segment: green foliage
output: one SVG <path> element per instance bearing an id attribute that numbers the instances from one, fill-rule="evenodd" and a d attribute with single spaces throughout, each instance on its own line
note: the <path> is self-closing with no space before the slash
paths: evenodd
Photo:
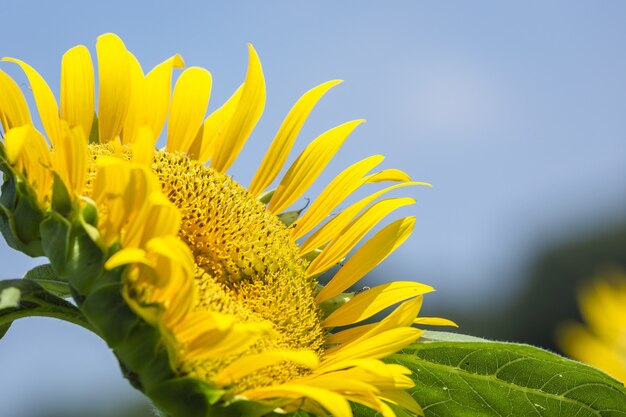
<path id="1" fill-rule="evenodd" d="M 72 304 L 50 293 L 34 280 L 24 279 L 0 280 L 0 337 L 2 337 L 12 322 L 20 318 L 35 316 L 39 316 L 50 317 L 60 319 L 91 329 L 90 325 L 76 307 Z"/>
<path id="2" fill-rule="evenodd" d="M 70 288 L 68 282 L 58 276 L 50 264 L 43 264 L 35 267 L 27 272 L 24 277 L 26 279 L 34 280 L 42 286 L 47 291 L 61 298 L 67 298 L 71 296 Z"/>
<path id="3" fill-rule="evenodd" d="M 510 343 L 492 342 L 481 339 L 447 333 L 427 332 L 423 341 L 389 358 L 389 362 L 401 364 L 412 370 L 416 386 L 409 391 L 423 408 L 426 417 L 466 416 L 489 417 L 534 415 L 542 417 L 595 416 L 609 417 L 626 416 L 626 390 L 623 384 L 595 369 L 532 346 Z M 359 416 L 375 415 L 367 412 L 359 412 Z"/>

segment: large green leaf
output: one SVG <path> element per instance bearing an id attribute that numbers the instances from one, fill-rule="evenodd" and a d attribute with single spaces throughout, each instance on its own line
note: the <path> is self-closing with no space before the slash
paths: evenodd
<path id="1" fill-rule="evenodd" d="M 9 325 L 15 320 L 26 317 L 37 316 L 51 317 L 64 320 L 81 326 L 91 330 L 91 327 L 79 310 L 72 304 L 52 294 L 44 289 L 41 285 L 34 281 L 25 279 L 14 279 L 10 280 L 0 280 L 0 336 L 7 330 Z"/>
<path id="2" fill-rule="evenodd" d="M 439 332 L 427 332 L 423 340 L 400 353 L 387 358 L 389 362 L 401 364 L 412 370 L 416 386 L 410 390 L 412 395 L 423 407 L 426 417 L 466 416 L 471 417 L 531 416 L 546 417 L 592 416 L 611 417 L 626 416 L 626 389 L 620 382 L 593 368 L 564 358 L 544 350 L 526 345 L 486 341 L 482 339 Z M 365 409 L 356 415 L 370 415 Z"/>

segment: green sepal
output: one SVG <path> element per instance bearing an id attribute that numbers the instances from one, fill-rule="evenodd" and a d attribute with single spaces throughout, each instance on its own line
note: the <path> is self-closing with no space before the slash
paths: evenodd
<path id="1" fill-rule="evenodd" d="M 33 257 L 42 256 L 41 240 L 38 231 L 38 225 L 44 214 L 39 208 L 36 197 L 29 186 L 14 171 L 3 159 L 0 163 L 0 169 L 3 173 L 3 182 L 0 190 L 0 229 L 8 245 L 15 249 Z"/>
<path id="2" fill-rule="evenodd" d="M 319 308 L 321 309 L 323 318 L 327 317 L 336 310 L 345 304 L 349 301 L 355 296 L 356 292 L 350 292 L 346 293 L 342 293 L 338 295 L 326 300 L 319 304 Z"/>
<path id="3" fill-rule="evenodd" d="M 538 348 L 521 344 L 496 342 L 444 332 L 426 332 L 422 342 L 414 344 L 400 353 L 389 357 L 384 361 L 403 365 L 413 372 L 411 379 L 417 384 L 409 391 L 422 407 L 426 417 L 478 416 L 483 417 L 498 417 L 506 415 L 536 415 L 544 417 L 587 416 L 599 416 L 606 417 L 626 414 L 626 388 L 623 384 L 598 370 Z"/>
<path id="4" fill-rule="evenodd" d="M 45 264 L 34 267 L 24 275 L 24 279 L 34 280 L 50 293 L 62 298 L 67 298 L 71 296 L 71 292 L 69 287 L 69 283 L 57 274 L 51 264 Z"/>
<path id="5" fill-rule="evenodd" d="M 278 219 L 287 227 L 291 226 L 299 217 L 301 210 L 298 210 L 294 211 L 284 212 L 277 215 Z"/>
<path id="6" fill-rule="evenodd" d="M 8 246 L 25 254 L 34 257 L 42 256 L 43 254 L 40 240 L 28 242 L 24 242 L 18 238 L 18 234 L 15 225 L 11 212 L 4 206 L 0 205 L 0 230 Z"/>
<path id="7" fill-rule="evenodd" d="M 69 221 L 56 212 L 52 212 L 40 225 L 39 227 L 43 243 L 43 251 L 45 255 L 50 261 L 50 263 L 58 275 L 64 276 L 69 252 L 70 241 L 71 225 Z"/>
<path id="8" fill-rule="evenodd" d="M 15 320 L 26 317 L 39 316 L 56 318 L 70 322 L 81 326 L 87 329 L 92 330 L 91 326 L 76 306 L 49 292 L 36 282 L 31 280 L 18 279 L 0 280 L 0 333 L 7 330 L 9 325 Z"/>
<path id="9" fill-rule="evenodd" d="M 315 249 L 303 255 L 302 258 L 303 259 L 309 262 L 311 262 L 317 258 L 322 252 L 326 245 L 323 246 L 323 247 Z"/>
<path id="10" fill-rule="evenodd" d="M 72 200 L 69 192 L 63 181 L 56 172 L 53 175 L 53 182 L 51 204 L 53 210 L 59 213 L 64 217 L 68 217 L 72 210 Z"/>
<path id="11" fill-rule="evenodd" d="M 83 196 L 81 199 L 82 205 L 79 216 L 82 223 L 93 226 L 93 227 L 97 227 L 98 223 L 98 210 L 95 202 L 89 198 Z"/>
<path id="12" fill-rule="evenodd" d="M 94 283 L 104 272 L 105 254 L 100 245 L 93 241 L 84 229 L 78 229 L 71 239 L 68 252 L 68 256 L 65 268 L 65 273 L 70 283 L 79 293 L 84 295 L 88 293 Z"/>
<path id="13" fill-rule="evenodd" d="M 263 204 L 268 205 L 271 200 L 276 190 L 277 189 L 273 189 L 264 192 L 259 195 L 258 200 L 260 202 Z"/>
<path id="14" fill-rule="evenodd" d="M 175 417 L 199 417 L 228 416 L 245 415 L 243 414 L 216 414 L 218 407 L 212 407 L 223 395 L 224 391 L 215 388 L 204 382 L 194 378 L 188 377 L 181 377 L 168 380 L 156 385 L 145 392 L 153 401 L 157 407 L 168 416 Z"/>
<path id="15" fill-rule="evenodd" d="M 137 324 L 140 319 L 130 308 L 125 301 L 121 294 L 121 283 L 118 282 L 100 286 L 86 297 L 80 305 L 80 309 L 93 325 L 102 337 L 112 349 L 115 349 L 128 338 L 132 330 Z"/>

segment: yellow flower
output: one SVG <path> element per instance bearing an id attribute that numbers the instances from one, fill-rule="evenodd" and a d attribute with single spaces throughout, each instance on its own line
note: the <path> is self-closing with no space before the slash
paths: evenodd
<path id="1" fill-rule="evenodd" d="M 244 83 L 223 105 L 205 118 L 212 85 L 211 74 L 194 66 L 181 72 L 171 93 L 172 71 L 185 65 L 177 54 L 145 74 L 138 62 L 115 34 L 101 35 L 97 44 L 99 98 L 96 113 L 94 72 L 89 51 L 82 45 L 69 50 L 62 60 L 60 108 L 42 76 L 20 60 L 4 58 L 20 65 L 28 77 L 47 140 L 34 127 L 27 104 L 15 82 L 0 70 L 0 118 L 4 132 L 5 169 L 18 188 L 27 183 L 25 194 L 32 192 L 42 219 L 41 235 L 21 232 L 19 221 L 10 223 L 16 239 L 36 253 L 39 244 L 61 276 L 70 282 L 81 310 L 116 353 L 135 384 L 171 415 L 189 415 L 191 406 L 174 397 L 177 386 L 203 394 L 209 407 L 227 407 L 253 403 L 267 411 L 290 412 L 301 409 L 320 415 L 351 416 L 349 402 L 360 403 L 392 417 L 397 406 L 421 415 L 421 408 L 405 390 L 413 385 L 407 368 L 380 360 L 417 340 L 422 332 L 412 324 L 454 325 L 446 319 L 418 317 L 423 294 L 432 291 L 431 286 L 409 281 L 387 283 L 356 294 L 345 292 L 407 240 L 416 219 L 408 216 L 385 225 L 346 259 L 372 229 L 396 209 L 414 203 L 412 198 L 382 198 L 385 193 L 402 187 L 428 184 L 412 181 L 403 171 L 388 169 L 372 172 L 384 159 L 378 154 L 357 162 L 336 175 L 305 212 L 288 210 L 310 187 L 361 120 L 350 121 L 320 134 L 293 162 L 275 190 L 268 190 L 285 164 L 298 133 L 319 99 L 340 81 L 326 82 L 305 93 L 288 113 L 248 188 L 226 175 L 265 109 L 265 81 L 256 51 L 249 46 L 249 64 Z M 336 208 L 363 185 L 386 181 L 396 183 L 360 199 L 329 220 Z M 396 303 L 396 310 L 378 322 L 363 322 Z M 326 286 L 319 285 L 318 276 L 342 264 Z M 167 120 L 166 147 L 155 152 L 154 148 Z M 21 193 L 6 211 L 17 218 Z M 56 237 L 60 229 L 68 236 L 58 248 Z M 165 370 L 159 353 L 167 357 Z"/>
<path id="2" fill-rule="evenodd" d="M 558 341 L 563 351 L 569 356 L 598 368 L 618 379 L 626 384 L 626 274 L 615 272 L 608 276 L 604 275 L 593 282 L 581 291 L 579 301 L 581 313 L 586 325 L 575 323 L 570 323 L 561 327 L 558 334 Z"/>

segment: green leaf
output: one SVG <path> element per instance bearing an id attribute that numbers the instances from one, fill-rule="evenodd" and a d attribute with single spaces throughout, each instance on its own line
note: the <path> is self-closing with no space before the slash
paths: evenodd
<path id="1" fill-rule="evenodd" d="M 468 416 L 492 417 L 509 416 L 570 417 L 600 416 L 607 417 L 626 416 L 626 388 L 620 382 L 593 368 L 535 347 L 520 344 L 493 342 L 467 336 L 438 332 L 426 332 L 423 340 L 400 353 L 388 358 L 388 362 L 403 364 L 413 372 L 412 378 L 417 385 L 409 391 L 423 408 L 426 417 Z"/>
<path id="2" fill-rule="evenodd" d="M 40 284 L 47 291 L 61 298 L 67 298 L 71 296 L 70 286 L 68 282 L 58 276 L 50 264 L 45 264 L 37 266 L 30 270 L 25 274 L 24 279 L 28 279 L 33 280 Z"/>
<path id="3" fill-rule="evenodd" d="M 91 326 L 77 308 L 72 304 L 54 295 L 47 291 L 38 283 L 32 280 L 22 279 L 13 279 L 11 280 L 0 280 L 0 337 L 7 330 L 9 325 L 15 320 L 26 317 L 39 316 L 56 318 L 70 322 L 91 330 Z"/>

